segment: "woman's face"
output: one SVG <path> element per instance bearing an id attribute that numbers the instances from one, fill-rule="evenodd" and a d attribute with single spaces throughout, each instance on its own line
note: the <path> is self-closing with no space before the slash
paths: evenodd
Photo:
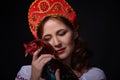
<path id="1" fill-rule="evenodd" d="M 72 30 L 65 25 L 65 24 L 60 21 L 56 19 L 52 18 L 53 19 L 49 19 L 44 25 L 42 39 L 43 39 L 51 44 L 53 47 L 57 52 L 56 54 L 57 54 L 59 58 L 63 60 L 66 59 L 70 58 L 71 56 L 72 51 L 73 53 L 74 45 L 74 36 L 72 35 L 74 35 Z"/>

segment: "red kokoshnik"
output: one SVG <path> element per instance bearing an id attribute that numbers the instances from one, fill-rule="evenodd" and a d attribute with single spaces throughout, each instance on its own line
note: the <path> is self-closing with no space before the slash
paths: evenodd
<path id="1" fill-rule="evenodd" d="M 76 28 L 77 30 L 76 21 L 76 14 L 72 7 L 64 0 L 35 0 L 30 6 L 28 13 L 28 20 L 30 29 L 33 35 L 36 39 L 38 39 L 37 32 L 38 24 L 40 24 L 40 23 L 45 17 L 55 15 L 64 17 L 70 21 L 73 25 L 75 30 Z"/>

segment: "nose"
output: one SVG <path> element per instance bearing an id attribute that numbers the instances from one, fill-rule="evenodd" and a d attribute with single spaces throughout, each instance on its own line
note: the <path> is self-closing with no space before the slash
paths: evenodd
<path id="1" fill-rule="evenodd" d="M 62 46 L 61 41 L 58 39 L 60 38 L 54 37 L 53 40 L 54 47 L 59 48 Z"/>

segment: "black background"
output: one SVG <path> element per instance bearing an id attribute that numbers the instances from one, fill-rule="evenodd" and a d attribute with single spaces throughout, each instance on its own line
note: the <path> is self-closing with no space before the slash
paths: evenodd
<path id="1" fill-rule="evenodd" d="M 119 44 L 118 18 L 118 10 L 119 12 L 118 6 L 118 2 L 110 0 L 67 0 L 75 10 L 78 16 L 79 23 L 81 28 L 80 29 L 80 34 L 88 44 L 89 48 L 92 49 L 95 54 L 93 62 L 95 66 L 96 66 L 104 70 L 108 80 L 116 80 L 119 75 L 119 60 L 118 62 L 119 54 Z M 5 0 L 1 2 L 0 9 L 0 55 L 0 80 L 14 80 L 15 77 L 21 66 L 25 64 L 30 64 L 30 60 L 28 59 L 32 59 L 28 56 L 26 59 L 24 56 L 24 52 L 23 43 L 24 43 L 30 40 L 34 39 L 28 27 L 27 17 L 27 13 L 29 6 L 33 0 L 9 0 L 7 1 Z"/>

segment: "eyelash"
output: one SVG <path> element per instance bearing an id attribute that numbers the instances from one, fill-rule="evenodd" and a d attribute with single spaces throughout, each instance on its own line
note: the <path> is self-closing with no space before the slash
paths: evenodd
<path id="1" fill-rule="evenodd" d="M 59 36 L 63 36 L 68 32 L 66 31 L 61 31 L 63 32 L 59 32 L 58 34 Z M 45 41 L 48 41 L 52 38 L 50 37 L 48 38 L 44 38 Z"/>
<path id="2" fill-rule="evenodd" d="M 51 39 L 49 38 L 44 38 L 45 41 L 49 41 Z"/>
<path id="3" fill-rule="evenodd" d="M 58 34 L 61 36 L 64 36 L 65 35 L 67 31 L 64 31 Z"/>

